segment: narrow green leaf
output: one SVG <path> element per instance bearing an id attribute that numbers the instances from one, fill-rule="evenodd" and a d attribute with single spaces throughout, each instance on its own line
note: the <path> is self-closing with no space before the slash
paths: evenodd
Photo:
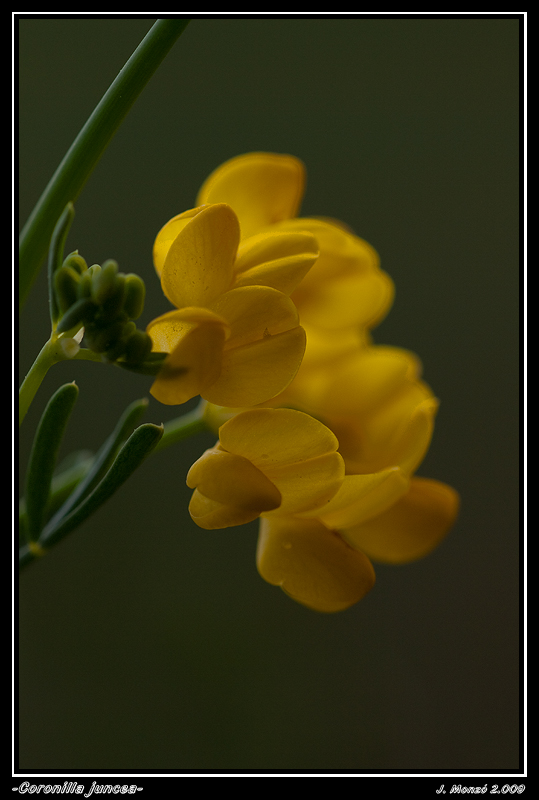
<path id="1" fill-rule="evenodd" d="M 27 531 L 29 540 L 36 541 L 42 529 L 45 511 L 49 497 L 52 478 L 60 445 L 64 434 L 66 425 L 78 395 L 78 388 L 73 382 L 59 388 L 50 399 L 41 418 L 33 443 L 27 474 L 25 495 L 28 524 Z"/>
<path id="2" fill-rule="evenodd" d="M 144 398 L 130 404 L 120 418 L 114 430 L 96 454 L 91 467 L 65 502 L 58 510 L 54 517 L 50 520 L 49 525 L 53 527 L 57 526 L 65 516 L 71 512 L 93 489 L 105 474 L 111 465 L 118 451 L 146 410 L 148 405 L 148 400 Z"/>
<path id="3" fill-rule="evenodd" d="M 47 522 L 66 500 L 90 469 L 94 461 L 94 454 L 87 450 L 81 450 L 74 453 L 69 457 L 65 459 L 54 474 L 52 479 L 49 498 L 44 516 L 44 522 Z M 19 501 L 19 530 L 26 530 L 27 526 L 26 509 L 26 499 L 22 497 Z"/>
<path id="4" fill-rule="evenodd" d="M 69 201 L 75 201 L 88 178 L 140 93 L 189 22 L 188 18 L 158 19 L 122 69 L 97 106 L 76 138 L 48 184 L 21 232 L 19 243 L 19 302 L 21 308 L 44 259 L 53 229 L 64 208 Z"/>
<path id="5" fill-rule="evenodd" d="M 74 216 L 74 208 L 72 203 L 68 202 L 56 224 L 50 242 L 48 262 L 48 277 L 49 303 L 51 323 L 53 330 L 57 322 L 60 314 L 56 296 L 54 281 L 54 275 L 57 269 L 62 265 L 65 242 Z"/>
<path id="6" fill-rule="evenodd" d="M 112 496 L 141 464 L 149 453 L 155 448 L 163 433 L 163 427 L 148 423 L 138 427 L 131 435 L 120 451 L 111 467 L 101 481 L 87 497 L 55 527 L 52 520 L 44 529 L 38 543 L 44 551 L 58 542 L 83 522 Z"/>

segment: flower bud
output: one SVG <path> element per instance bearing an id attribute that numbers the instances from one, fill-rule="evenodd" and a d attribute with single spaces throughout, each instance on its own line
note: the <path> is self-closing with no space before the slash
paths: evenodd
<path id="1" fill-rule="evenodd" d="M 121 313 L 125 317 L 129 316 L 122 312 L 125 294 L 125 276 L 121 273 L 115 276 L 114 281 L 110 289 L 107 297 L 102 302 L 102 314 L 103 320 L 107 322 L 115 320 Z M 101 274 L 105 275 L 105 268 Z"/>
<path id="2" fill-rule="evenodd" d="M 127 341 L 125 347 L 125 359 L 130 364 L 139 364 L 145 361 L 145 360 L 150 353 L 152 348 L 152 341 L 148 334 L 140 330 L 136 330 Z"/>
<path id="3" fill-rule="evenodd" d="M 94 271 L 92 278 L 92 285 L 91 294 L 93 301 L 100 305 L 104 303 L 114 292 L 116 285 L 116 280 L 118 269 L 118 264 L 114 261 L 108 259 L 99 270 Z"/>
<path id="4" fill-rule="evenodd" d="M 85 330 L 85 337 L 89 347 L 93 351 L 99 353 L 104 353 L 108 351 L 116 345 L 121 336 L 123 329 L 123 321 L 116 321 L 104 326 L 98 326 L 94 324 L 88 326 Z"/>
<path id="5" fill-rule="evenodd" d="M 125 344 L 137 330 L 135 322 L 130 320 L 124 322 L 123 326 L 122 335 L 122 339 Z"/>
<path id="6" fill-rule="evenodd" d="M 130 319 L 138 319 L 142 313 L 144 307 L 145 295 L 145 285 L 142 279 L 136 274 L 130 273 L 125 276 L 125 286 L 124 309 Z"/>
<path id="7" fill-rule="evenodd" d="M 59 309 L 63 313 L 69 309 L 72 304 L 76 302 L 77 298 L 77 290 L 79 279 L 79 274 L 72 268 L 68 266 L 62 266 L 54 273 L 54 286 Z"/>
<path id="8" fill-rule="evenodd" d="M 79 324 L 83 325 L 85 321 L 91 320 L 95 312 L 95 305 L 91 299 L 87 298 L 83 298 L 76 301 L 63 315 L 57 327 L 57 332 L 62 333 L 70 330 Z"/>
<path id="9" fill-rule="evenodd" d="M 71 253 L 64 259 L 63 266 L 68 266 L 72 268 L 77 271 L 81 275 L 87 271 L 88 267 L 86 262 L 84 258 L 78 254 L 77 249 Z"/>
<path id="10" fill-rule="evenodd" d="M 81 276 L 77 286 L 77 299 L 91 299 L 92 279 L 92 273 L 91 269 L 87 269 Z"/>

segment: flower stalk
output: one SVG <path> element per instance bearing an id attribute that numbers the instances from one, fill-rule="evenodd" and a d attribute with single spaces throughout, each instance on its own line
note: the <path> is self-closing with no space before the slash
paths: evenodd
<path id="1" fill-rule="evenodd" d="M 85 348 L 81 349 L 76 339 L 60 336 L 54 331 L 43 347 L 32 365 L 19 389 L 19 426 L 20 426 L 47 372 L 53 365 L 62 361 L 71 359 L 101 361 L 100 356 Z"/>
<path id="2" fill-rule="evenodd" d="M 200 401 L 196 408 L 191 411 L 168 422 L 164 423 L 164 433 L 153 452 L 157 452 L 171 445 L 177 444 L 185 439 L 203 432 L 207 432 L 211 430 L 204 416 L 206 404 L 204 401 Z"/>

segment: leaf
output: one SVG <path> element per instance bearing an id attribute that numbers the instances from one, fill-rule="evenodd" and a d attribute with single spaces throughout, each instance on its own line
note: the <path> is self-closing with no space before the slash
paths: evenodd
<path id="1" fill-rule="evenodd" d="M 50 399 L 41 418 L 33 443 L 27 473 L 25 494 L 27 519 L 27 533 L 28 539 L 34 541 L 38 538 L 42 528 L 45 511 L 49 497 L 52 478 L 57 458 L 58 452 L 68 420 L 78 395 L 78 387 L 73 383 L 68 383 L 59 388 Z"/>
<path id="2" fill-rule="evenodd" d="M 56 527 L 66 515 L 87 496 L 103 477 L 113 462 L 120 447 L 127 438 L 129 434 L 144 413 L 148 405 L 148 400 L 144 398 L 133 402 L 121 416 L 113 432 L 104 443 L 95 456 L 92 465 L 80 482 L 48 524 L 52 527 Z"/>
<path id="3" fill-rule="evenodd" d="M 109 470 L 89 495 L 72 511 L 55 526 L 52 519 L 44 529 L 40 538 L 39 543 L 43 549 L 47 549 L 62 539 L 83 522 L 114 494 L 139 466 L 158 443 L 163 433 L 163 425 L 158 426 L 151 423 L 147 423 L 140 426 L 134 431 L 121 449 Z"/>
<path id="4" fill-rule="evenodd" d="M 87 450 L 80 450 L 73 453 L 62 461 L 52 478 L 48 503 L 44 515 L 44 521 L 47 522 L 66 500 L 90 469 L 94 460 L 94 454 Z M 24 497 L 19 499 L 19 531 L 25 531 L 27 527 L 26 506 L 26 501 Z"/>

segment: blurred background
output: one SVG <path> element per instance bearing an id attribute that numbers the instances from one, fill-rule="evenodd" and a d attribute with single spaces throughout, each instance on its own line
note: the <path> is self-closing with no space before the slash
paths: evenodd
<path id="1" fill-rule="evenodd" d="M 519 287 L 519 22 L 517 18 L 193 18 L 140 97 L 80 195 L 65 252 L 78 248 L 89 264 L 115 257 L 122 271 L 139 273 L 147 283 L 147 303 L 140 327 L 168 309 L 151 262 L 154 235 L 169 218 L 194 205 L 198 186 L 215 167 L 233 156 L 255 150 L 294 154 L 305 162 L 309 178 L 301 214 L 340 217 L 379 251 L 382 266 L 397 284 L 394 307 L 374 332 L 375 342 L 409 348 L 422 357 L 425 378 L 441 401 L 432 446 L 418 473 L 456 486 L 463 502 L 460 518 L 445 542 L 428 558 L 403 567 L 377 566 L 377 585 L 361 603 L 339 615 L 320 615 L 297 604 L 258 577 L 255 564 L 257 524 L 212 533 L 195 527 L 188 514 L 187 469 L 215 437 L 203 435 L 149 458 L 107 505 L 46 557 L 23 572 L 20 582 L 20 769 L 70 770 L 438 770 L 516 770 L 520 764 L 519 610 Z M 148 18 L 44 18 L 19 18 L 20 228 L 85 120 L 155 20 Z M 150 379 L 85 361 L 55 365 L 45 380 L 22 427 L 20 467 L 24 474 L 34 430 L 50 394 L 62 383 L 75 380 L 81 391 L 60 455 L 82 448 L 96 451 L 130 401 L 149 395 Z M 20 375 L 22 379 L 49 333 L 46 279 L 42 269 L 20 318 Z M 144 421 L 161 423 L 181 411 L 152 400 Z"/>

